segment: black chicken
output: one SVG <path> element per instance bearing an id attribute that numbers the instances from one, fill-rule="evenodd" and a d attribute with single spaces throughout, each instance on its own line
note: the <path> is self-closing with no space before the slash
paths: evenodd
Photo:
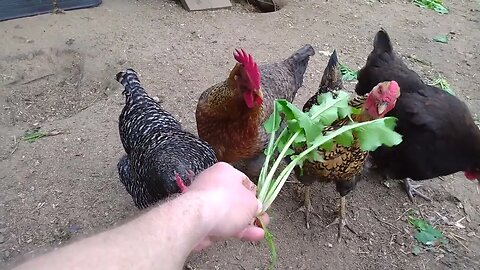
<path id="1" fill-rule="evenodd" d="M 120 179 L 138 208 L 145 208 L 174 193 L 180 193 L 184 187 L 190 185 L 194 176 L 218 161 L 213 150 L 207 143 L 190 133 L 182 129 L 180 123 L 169 113 L 161 108 L 160 104 L 153 100 L 142 87 L 136 73 L 133 69 L 128 69 L 124 72 L 119 72 L 115 78 L 126 88 L 123 92 L 126 98 L 126 103 L 119 118 L 119 131 L 121 140 L 126 153 L 120 160 L 117 166 Z"/>
<path id="2" fill-rule="evenodd" d="M 356 93 L 360 95 L 368 93 L 377 83 L 388 80 L 393 80 L 397 81 L 402 91 L 394 109 L 386 115 L 398 118 L 396 131 L 403 135 L 403 143 L 393 147 L 381 147 L 370 154 L 373 165 L 388 177 L 399 179 L 404 179 L 405 187 L 410 199 L 417 195 L 426 199 L 431 200 L 415 189 L 421 185 L 411 185 L 410 180 L 423 180 L 463 171 L 468 180 L 480 180 L 480 132 L 473 119 L 466 105 L 456 97 L 438 88 L 425 84 L 419 76 L 412 70 L 408 68 L 394 52 L 387 32 L 382 29 L 375 35 L 374 48 L 368 57 L 366 64 L 358 73 L 358 83 L 355 89 Z"/>

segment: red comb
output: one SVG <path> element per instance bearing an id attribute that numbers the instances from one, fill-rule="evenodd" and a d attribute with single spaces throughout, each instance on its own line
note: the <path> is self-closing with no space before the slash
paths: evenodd
<path id="1" fill-rule="evenodd" d="M 260 72 L 256 63 L 251 55 L 247 53 L 242 49 L 236 49 L 234 53 L 234 57 L 236 61 L 243 65 L 245 70 L 248 75 L 250 80 L 254 87 L 258 89 L 260 86 Z"/>

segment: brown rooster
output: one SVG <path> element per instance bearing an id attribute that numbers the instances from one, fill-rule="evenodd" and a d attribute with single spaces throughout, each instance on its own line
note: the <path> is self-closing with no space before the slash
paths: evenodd
<path id="1" fill-rule="evenodd" d="M 292 102 L 298 90 L 302 86 L 304 76 L 310 57 L 315 54 L 313 47 L 307 44 L 298 50 L 288 58 L 278 63 L 257 66 L 252 56 L 248 54 L 243 50 L 235 50 L 234 57 L 237 62 L 227 79 L 212 86 L 201 94 L 197 105 L 196 114 L 197 129 L 199 137 L 209 143 L 214 150 L 219 160 L 230 163 L 241 169 L 253 180 L 257 177 L 263 164 L 264 158 L 263 152 L 268 143 L 269 137 L 263 128 L 263 124 L 273 111 L 274 99 L 285 99 Z"/>
<path id="2" fill-rule="evenodd" d="M 298 180 L 304 184 L 304 204 L 296 211 L 305 211 L 306 225 L 309 229 L 309 216 L 310 212 L 314 213 L 310 198 L 311 192 L 310 187 L 315 181 L 326 182 L 335 181 L 337 191 L 340 193 L 340 206 L 339 217 L 327 227 L 338 222 L 338 240 L 340 241 L 342 234 L 342 230 L 345 225 L 351 230 L 348 226 L 346 220 L 346 204 L 345 197 L 349 192 L 355 188 L 356 184 L 368 153 L 361 150 L 357 140 L 349 147 L 345 147 L 336 143 L 330 151 L 319 150 L 325 161 L 305 161 L 303 165 L 303 171 L 298 167 L 295 168 L 295 173 Z M 360 114 L 352 115 L 352 118 L 357 122 L 361 122 L 381 118 L 388 112 L 394 108 L 396 101 L 400 94 L 400 89 L 398 85 L 395 81 L 388 81 L 377 84 L 368 96 L 359 96 L 349 101 L 350 106 L 363 110 Z M 335 97 L 335 92 L 343 88 L 336 51 L 334 51 L 331 56 L 322 78 L 318 92 L 309 99 L 303 107 L 303 111 L 309 111 L 312 106 L 317 103 L 317 97 L 328 92 L 332 92 Z M 335 121 L 331 126 L 326 128 L 324 132 L 333 131 L 349 123 L 349 117 Z M 300 152 L 304 149 L 296 149 L 296 152 Z"/>

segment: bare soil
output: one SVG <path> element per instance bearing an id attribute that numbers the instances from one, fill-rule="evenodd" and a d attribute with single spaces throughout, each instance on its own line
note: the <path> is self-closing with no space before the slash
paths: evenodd
<path id="1" fill-rule="evenodd" d="M 140 213 L 118 180 L 116 164 L 123 151 L 118 135 L 117 120 L 123 104 L 120 85 L 114 80 L 115 73 L 129 66 L 138 71 L 147 90 L 162 101 L 164 107 L 178 117 L 188 129 L 195 131 L 194 111 L 199 94 L 212 84 L 226 77 L 234 62 L 232 55 L 234 48 L 242 47 L 253 54 L 259 62 L 280 60 L 307 42 L 318 51 L 310 63 L 303 88 L 295 102 L 300 105 L 315 91 L 328 58 L 327 53 L 337 49 L 341 62 L 355 68 L 362 67 L 371 48 L 374 35 L 382 26 L 391 34 L 396 49 L 410 66 L 428 80 L 443 74 L 461 99 L 467 102 L 475 116 L 480 112 L 479 93 L 480 57 L 480 4 L 477 0 L 445 1 L 451 12 L 445 16 L 414 6 L 410 1 L 392 0 L 339 0 L 335 1 L 299 0 L 288 1 L 278 12 L 260 13 L 244 2 L 235 2 L 232 9 L 188 13 L 176 2 L 168 0 L 116 1 L 106 0 L 97 8 L 73 11 L 0 22 L 0 183 L 0 269 L 36 254 L 122 223 Z M 336 242 L 336 227 L 324 227 L 333 220 L 337 209 L 338 197 L 332 184 L 315 184 L 313 190 L 313 204 L 321 218 L 313 217 L 311 229 L 306 229 L 302 213 L 288 214 L 298 207 L 297 184 L 288 183 L 271 210 L 271 230 L 275 237 L 278 255 L 278 269 L 480 269 L 480 203 L 478 185 L 466 180 L 461 174 L 425 181 L 423 190 L 434 199 L 432 203 L 419 199 L 411 204 L 397 181 L 384 182 L 378 175 L 366 173 L 356 189 L 347 198 L 349 220 L 357 235 L 347 231 L 341 244 Z M 255 244 L 227 240 L 203 252 L 192 254 L 187 263 L 193 269 L 265 269 L 270 257 L 265 242 Z M 415 255 L 411 252 L 418 243 L 413 237 L 415 230 L 407 221 L 408 215 L 427 219 L 445 234 L 448 243 L 432 248 L 420 247 L 422 253 Z M 32 144 L 20 139 L 25 131 L 37 127 L 44 131 L 59 130 L 59 135 L 43 137 Z M 433 42 L 432 37 L 447 33 L 451 38 L 448 44 Z M 441 219 L 440 214 L 453 222 L 465 217 L 461 222 L 466 227 L 450 226 Z M 355 85 L 351 83 L 346 86 L 351 90 Z"/>

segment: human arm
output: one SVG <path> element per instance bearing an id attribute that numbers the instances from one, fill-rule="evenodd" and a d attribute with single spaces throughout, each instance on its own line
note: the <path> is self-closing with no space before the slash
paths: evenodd
<path id="1" fill-rule="evenodd" d="M 254 186 L 246 176 L 226 163 L 218 163 L 200 174 L 184 194 L 174 199 L 153 208 L 139 217 L 125 224 L 113 229 L 74 243 L 20 265 L 16 270 L 27 269 L 156 269 L 181 269 L 188 255 L 195 247 L 198 249 L 208 246 L 213 240 L 234 237 L 255 241 L 263 238 L 263 230 L 250 224 L 257 213 L 258 209 Z"/>

